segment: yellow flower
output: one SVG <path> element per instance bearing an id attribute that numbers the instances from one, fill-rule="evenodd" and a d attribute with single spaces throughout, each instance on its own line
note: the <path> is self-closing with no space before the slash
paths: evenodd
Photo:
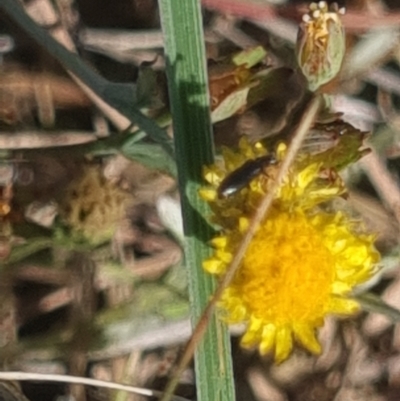
<path id="1" fill-rule="evenodd" d="M 312 156 L 303 156 L 297 160 L 276 196 L 268 215 L 261 223 L 248 248 L 237 274 L 221 298 L 220 305 L 224 319 L 230 323 L 247 323 L 247 329 L 241 344 L 246 347 L 257 346 L 262 354 L 275 350 L 275 359 L 279 362 L 287 358 L 296 340 L 313 353 L 320 353 L 320 345 L 315 336 L 316 329 L 322 326 L 326 315 L 330 314 L 351 315 L 359 309 L 358 302 L 348 297 L 353 288 L 369 279 L 375 273 L 379 255 L 373 245 L 375 237 L 362 232 L 359 222 L 352 220 L 342 212 L 327 213 L 321 205 L 344 192 L 344 186 L 340 179 L 321 179 L 321 165 L 312 161 Z M 211 186 L 200 192 L 209 203 L 213 212 L 213 221 L 221 226 L 223 234 L 213 239 L 212 244 L 215 249 L 213 256 L 204 262 L 205 271 L 219 276 L 225 273 L 259 203 L 272 182 L 278 166 L 268 166 L 267 173 L 253 179 L 247 187 L 224 200 L 217 197 L 217 187 L 227 174 L 240 166 L 249 156 L 254 158 L 267 152 L 258 143 L 254 147 L 242 140 L 239 152 L 224 150 L 223 157 L 228 169 L 214 165 L 206 169 L 205 176 Z M 277 152 L 278 160 L 284 156 L 286 146 L 280 145 Z"/>

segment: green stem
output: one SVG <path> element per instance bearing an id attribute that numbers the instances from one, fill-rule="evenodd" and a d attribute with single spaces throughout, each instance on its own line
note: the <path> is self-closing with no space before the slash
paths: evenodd
<path id="1" fill-rule="evenodd" d="M 167 73 L 173 122 L 176 155 L 185 233 L 185 254 L 189 277 L 189 285 L 192 313 L 192 324 L 196 324 L 214 291 L 215 283 L 211 276 L 205 274 L 202 268 L 202 260 L 209 256 L 210 251 L 206 243 L 211 237 L 212 229 L 203 218 L 210 212 L 204 202 L 199 198 L 198 191 L 202 183 L 202 168 L 213 161 L 213 146 L 208 94 L 205 49 L 200 4 L 200 0 L 159 0 L 161 20 L 165 39 L 165 51 L 167 59 Z M 235 397 L 232 372 L 229 334 L 225 325 L 214 315 L 210 319 L 208 331 L 202 341 L 198 344 L 195 356 L 195 360 L 198 400 L 221 400 L 234 401 Z M 163 400 L 170 399 L 178 378 L 176 377 L 173 383 L 168 386 Z"/>

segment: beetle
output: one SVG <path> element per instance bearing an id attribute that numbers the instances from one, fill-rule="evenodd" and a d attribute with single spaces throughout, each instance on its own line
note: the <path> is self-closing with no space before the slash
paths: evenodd
<path id="1" fill-rule="evenodd" d="M 269 154 L 253 159 L 247 161 L 237 169 L 233 171 L 225 177 L 218 187 L 217 193 L 220 198 L 227 198 L 233 195 L 245 187 L 250 181 L 261 173 L 265 168 L 269 166 L 278 163 L 274 154 Z"/>

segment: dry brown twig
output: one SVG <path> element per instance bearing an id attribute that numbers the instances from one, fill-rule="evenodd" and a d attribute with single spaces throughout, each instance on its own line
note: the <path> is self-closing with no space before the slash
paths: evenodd
<path id="1" fill-rule="evenodd" d="M 91 379 L 83 377 L 70 376 L 53 374 L 28 373 L 24 372 L 0 372 L 0 380 L 9 381 L 42 381 L 51 382 L 68 383 L 101 387 L 129 392 L 146 396 L 151 397 L 153 396 L 158 397 L 162 394 L 160 391 L 150 390 L 122 384 L 100 380 Z M 173 396 L 173 401 L 190 401 L 185 398 L 177 396 Z"/>
<path id="2" fill-rule="evenodd" d="M 79 79 L 74 75 L 68 71 L 67 71 L 71 77 L 80 87 L 83 91 L 92 101 L 114 125 L 118 129 L 122 131 L 130 127 L 131 124 L 129 120 L 115 109 L 110 106 L 99 97 Z M 36 0 L 24 5 L 27 12 L 39 25 L 54 26 L 58 21 L 58 16 L 50 2 L 47 0 Z M 61 26 L 57 26 L 49 31 L 52 36 L 69 50 L 75 52 L 76 50 L 73 42 L 66 29 Z"/>
<path id="3" fill-rule="evenodd" d="M 364 157 L 360 162 L 362 167 L 382 199 L 388 206 L 393 213 L 398 223 L 400 224 L 400 192 L 398 184 L 391 175 L 382 161 L 376 152 L 372 149 L 371 153 Z"/>

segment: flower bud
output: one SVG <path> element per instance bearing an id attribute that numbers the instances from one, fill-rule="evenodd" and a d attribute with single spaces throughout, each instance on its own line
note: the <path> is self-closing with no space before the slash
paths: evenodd
<path id="1" fill-rule="evenodd" d="M 336 3 L 329 8 L 325 0 L 318 3 L 311 3 L 309 7 L 309 13 L 303 16 L 303 22 L 300 24 L 296 46 L 296 51 L 298 63 L 302 71 L 308 82 L 309 89 L 313 91 L 317 90 L 320 86 L 332 80 L 338 73 L 341 67 L 345 51 L 345 38 L 344 29 L 340 18 L 340 14 L 344 14 L 344 8 L 339 9 Z"/>

